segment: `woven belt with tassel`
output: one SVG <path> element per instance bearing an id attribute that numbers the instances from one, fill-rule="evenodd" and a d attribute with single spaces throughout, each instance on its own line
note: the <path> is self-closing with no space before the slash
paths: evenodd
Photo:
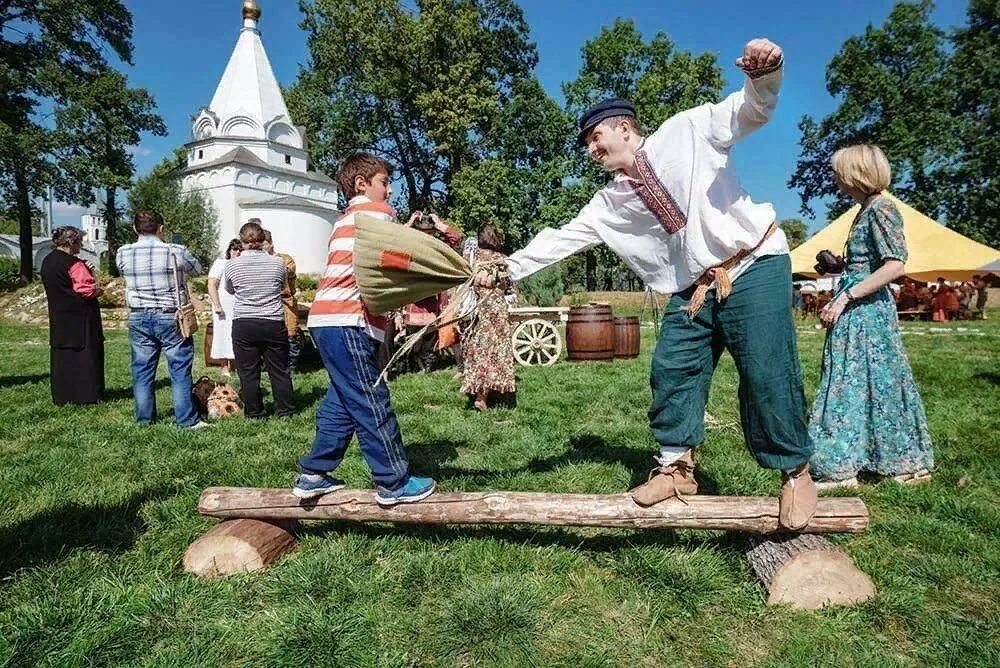
<path id="1" fill-rule="evenodd" d="M 777 224 L 773 221 L 759 243 L 752 248 L 742 250 L 727 260 L 705 271 L 696 282 L 697 286 L 687 306 L 682 309 L 688 311 L 690 319 L 694 318 L 703 306 L 709 290 L 714 283 L 716 288 L 718 301 L 726 300 L 732 291 L 732 282 L 728 272 L 743 260 L 761 247 L 764 243 L 777 229 Z"/>

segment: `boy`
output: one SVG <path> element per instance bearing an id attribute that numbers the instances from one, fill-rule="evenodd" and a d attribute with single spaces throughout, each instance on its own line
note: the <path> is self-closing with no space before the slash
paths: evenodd
<path id="1" fill-rule="evenodd" d="M 739 183 L 729 159 L 734 144 L 769 121 L 776 105 L 783 61 L 781 48 L 766 39 L 749 41 L 736 65 L 748 75 L 743 89 L 717 104 L 707 104 L 674 115 L 647 137 L 640 132 L 634 105 L 625 100 L 609 100 L 594 106 L 581 117 L 579 140 L 592 158 L 614 177 L 573 220 L 560 228 L 543 230 L 527 247 L 507 258 L 510 277 L 516 281 L 574 254 L 606 242 L 653 290 L 671 294 L 650 371 L 653 400 L 649 413 L 652 433 L 661 446 L 651 480 L 631 491 L 634 501 L 643 507 L 698 492 L 692 451 L 704 438 L 704 410 L 715 365 L 724 349 L 731 351 L 740 376 L 739 396 L 743 430 L 748 448 L 762 467 L 783 471 L 779 502 L 779 524 L 790 531 L 805 528 L 814 514 L 818 495 L 807 468 L 813 449 L 805 419 L 805 405 L 791 310 L 791 275 L 786 238 L 776 226 L 773 206 L 752 202 Z M 493 282 L 485 273 L 477 276 L 476 285 L 487 286 Z"/>
<path id="2" fill-rule="evenodd" d="M 371 315 L 363 305 L 353 271 L 353 251 L 356 232 L 355 215 L 359 213 L 395 222 L 395 211 L 387 202 L 391 194 L 389 178 L 392 168 L 386 161 L 367 153 L 357 153 L 348 157 L 338 170 L 337 181 L 349 204 L 344 216 L 336 223 L 330 238 L 327 267 L 320 281 L 307 324 L 330 378 L 330 386 L 317 412 L 317 433 L 310 453 L 300 460 L 300 474 L 292 492 L 298 498 L 313 498 L 344 487 L 344 483 L 329 475 L 341 462 L 352 437 L 357 434 L 362 453 L 371 470 L 376 487 L 375 498 L 380 505 L 417 502 L 432 494 L 436 485 L 434 479 L 411 475 L 399 428 L 386 384 L 375 384 L 380 372 L 376 362 L 377 341 L 384 340 L 385 319 Z"/>

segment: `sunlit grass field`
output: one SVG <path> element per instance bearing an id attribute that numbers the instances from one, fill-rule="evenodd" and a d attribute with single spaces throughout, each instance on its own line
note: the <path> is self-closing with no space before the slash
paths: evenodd
<path id="1" fill-rule="evenodd" d="M 742 537 L 721 532 L 307 524 L 298 549 L 267 571 L 207 583 L 183 573 L 180 562 L 188 545 L 214 524 L 196 513 L 197 496 L 208 485 L 289 486 L 297 458 L 310 446 L 315 410 L 327 384 L 324 373 L 313 369 L 295 376 L 298 416 L 261 423 L 225 422 L 198 432 L 181 432 L 171 424 L 169 386 L 159 383 L 160 424 L 145 429 L 133 424 L 125 333 L 107 333 L 108 403 L 79 409 L 53 407 L 49 398 L 47 333 L 44 329 L 0 324 L 0 666 L 516 666 L 921 665 L 1000 666 L 1000 311 L 990 321 L 952 324 L 905 323 L 905 343 L 927 410 L 938 463 L 933 482 L 916 488 L 884 483 L 859 490 L 873 516 L 866 534 L 833 538 L 876 581 L 878 596 L 864 605 L 808 613 L 768 607 L 741 554 Z M 637 360 L 520 369 L 517 407 L 480 414 L 469 410 L 450 370 L 401 376 L 391 385 L 414 471 L 435 476 L 443 490 L 623 491 L 647 476 L 654 445 L 646 425 L 651 327 L 643 328 L 643 353 Z M 714 494 L 776 494 L 778 474 L 758 469 L 745 451 L 737 425 L 736 373 L 729 357 L 722 358 L 708 408 L 718 423 L 699 452 L 703 489 Z M 823 334 L 810 322 L 800 324 L 800 350 L 809 398 L 817 387 Z M 366 467 L 354 446 L 340 473 L 353 487 L 371 486 Z"/>

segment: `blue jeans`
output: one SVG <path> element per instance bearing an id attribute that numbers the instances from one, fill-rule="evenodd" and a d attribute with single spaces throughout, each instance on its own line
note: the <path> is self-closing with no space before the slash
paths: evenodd
<path id="1" fill-rule="evenodd" d="M 393 491 L 403 485 L 408 476 L 408 459 L 386 385 L 373 386 L 380 372 L 375 359 L 377 342 L 372 340 L 365 329 L 360 327 L 317 327 L 309 330 L 330 378 L 330 386 L 317 412 L 317 431 L 311 452 L 299 461 L 301 470 L 310 473 L 329 473 L 338 467 L 352 438 L 357 433 L 362 454 L 371 469 L 374 483 Z"/>
<path id="2" fill-rule="evenodd" d="M 131 374 L 136 407 L 136 421 L 141 424 L 150 424 L 156 417 L 155 384 L 156 371 L 161 351 L 165 354 L 171 383 L 175 418 L 180 427 L 190 427 L 199 422 L 199 417 L 192 400 L 192 369 L 194 357 L 193 339 L 182 338 L 173 313 L 149 312 L 132 312 L 129 317 L 129 337 L 131 356 Z"/>

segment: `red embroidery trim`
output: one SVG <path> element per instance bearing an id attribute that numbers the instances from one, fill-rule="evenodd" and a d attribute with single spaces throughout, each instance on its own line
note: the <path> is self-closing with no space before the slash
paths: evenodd
<path id="1" fill-rule="evenodd" d="M 633 184 L 632 188 L 665 230 L 670 234 L 675 233 L 686 226 L 686 216 L 667 189 L 659 179 L 652 167 L 644 151 L 637 151 L 635 161 L 637 170 L 642 180 L 642 184 Z"/>

